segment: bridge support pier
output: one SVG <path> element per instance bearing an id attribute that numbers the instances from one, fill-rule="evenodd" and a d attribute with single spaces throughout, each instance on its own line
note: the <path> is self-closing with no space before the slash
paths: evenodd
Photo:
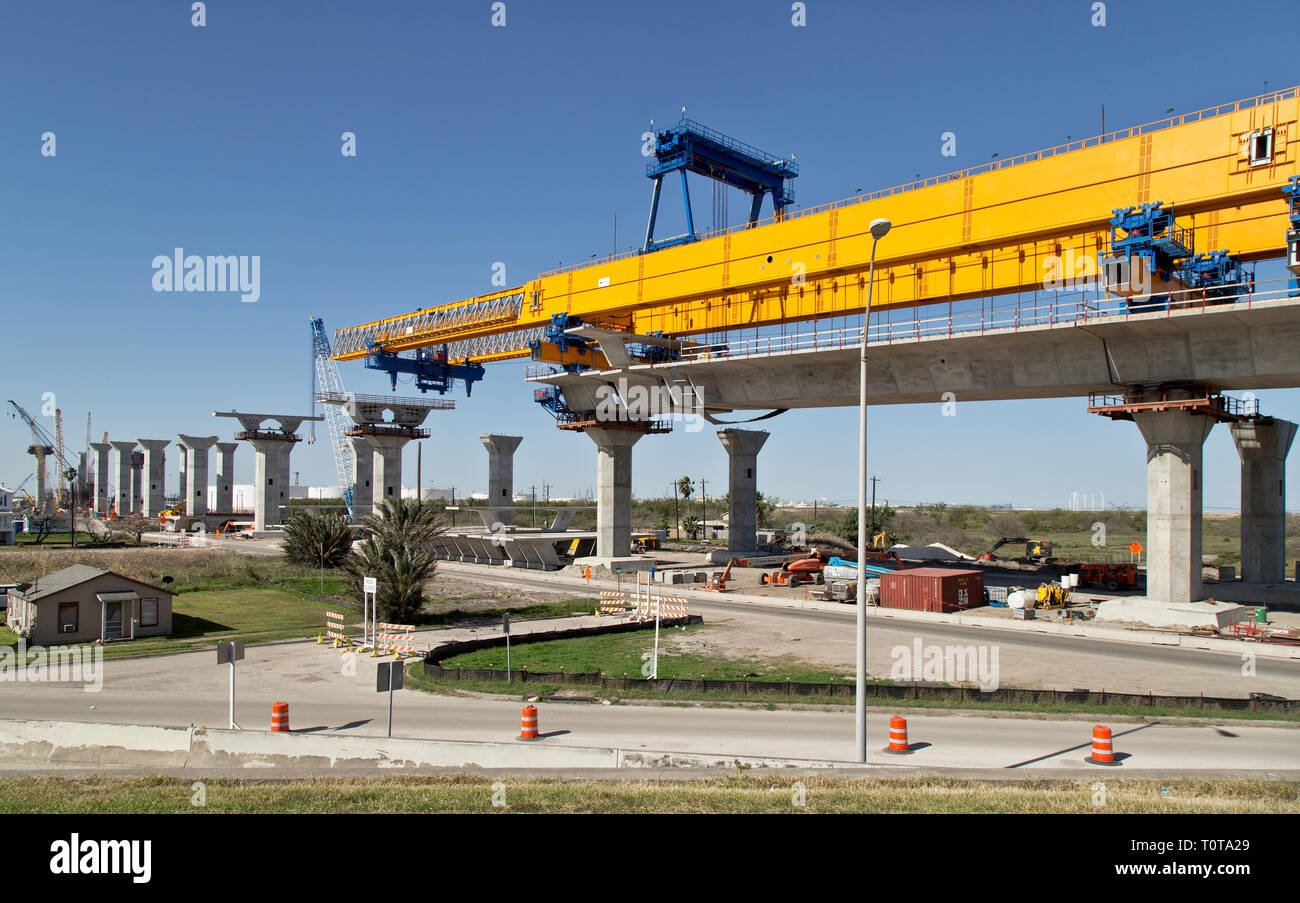
<path id="1" fill-rule="evenodd" d="M 1241 574 L 1243 582 L 1276 583 L 1285 580 L 1285 461 L 1297 429 L 1296 423 L 1259 416 L 1233 423 L 1230 428 L 1241 462 Z"/>
<path id="2" fill-rule="evenodd" d="M 217 442 L 216 447 L 220 455 L 219 469 L 216 478 L 215 511 L 219 513 L 233 513 L 234 454 L 239 445 L 234 442 Z"/>
<path id="3" fill-rule="evenodd" d="M 93 512 L 100 515 L 104 514 L 108 511 L 109 455 L 112 446 L 108 442 L 90 443 L 96 454 L 96 464 L 94 474 L 94 481 Z"/>
<path id="4" fill-rule="evenodd" d="M 363 435 L 347 437 L 351 444 L 355 460 L 352 505 L 354 520 L 372 512 L 374 501 L 373 477 L 374 465 L 374 448 Z"/>
<path id="5" fill-rule="evenodd" d="M 605 428 L 586 428 L 585 433 L 597 444 L 597 541 L 596 556 L 603 559 L 626 558 L 630 553 L 631 531 L 631 494 L 632 448 L 645 433 L 636 430 Z"/>
<path id="6" fill-rule="evenodd" d="M 275 526 L 283 523 L 290 502 L 287 481 L 284 475 L 288 472 L 290 456 L 296 437 L 281 438 L 262 437 L 248 439 L 255 451 L 254 498 L 254 532 L 262 532 L 269 526 Z"/>
<path id="7" fill-rule="evenodd" d="M 164 490 L 165 468 L 165 448 L 170 444 L 170 440 L 160 439 L 151 440 L 138 438 L 138 443 L 144 450 L 142 463 L 145 474 L 145 479 L 142 485 L 143 493 L 143 514 L 147 517 L 157 517 L 161 511 L 165 510 L 165 494 Z"/>
<path id="8" fill-rule="evenodd" d="M 136 445 L 135 441 L 118 441 L 110 440 L 109 445 L 117 454 L 117 479 L 115 505 L 115 510 L 118 515 L 124 517 L 132 514 L 132 452 Z"/>
<path id="9" fill-rule="evenodd" d="M 728 496 L 729 508 L 727 552 L 732 555 L 746 555 L 757 550 L 757 454 L 770 435 L 765 431 L 730 429 L 719 429 L 717 434 L 728 454 L 729 464 Z"/>
<path id="10" fill-rule="evenodd" d="M 488 507 L 493 512 L 491 516 L 501 523 L 508 525 L 513 522 L 513 456 L 523 437 L 491 434 L 479 436 L 489 455 L 488 482 Z"/>
<path id="11" fill-rule="evenodd" d="M 144 514 L 146 492 L 144 485 L 145 453 L 140 451 L 134 451 L 131 456 L 132 476 L 132 492 L 131 513 L 138 516 Z"/>
<path id="12" fill-rule="evenodd" d="M 372 504 L 376 509 L 385 497 L 401 501 L 402 449 L 411 439 L 407 436 L 383 435 L 366 434 L 366 438 L 373 450 L 372 464 L 373 470 L 372 476 L 373 482 Z"/>
<path id="13" fill-rule="evenodd" d="M 185 478 L 182 482 L 182 495 L 186 505 L 184 513 L 188 515 L 199 516 L 207 514 L 207 492 L 210 448 L 217 442 L 217 436 L 201 437 L 178 434 L 178 444 L 182 458 L 186 462 L 184 474 Z"/>
<path id="14" fill-rule="evenodd" d="M 1203 443 L 1217 420 L 1211 416 L 1186 410 L 1171 409 L 1133 413 L 1133 417 L 1147 444 L 1147 598 L 1159 602 L 1182 603 L 1200 600 L 1203 596 L 1202 553 Z"/>

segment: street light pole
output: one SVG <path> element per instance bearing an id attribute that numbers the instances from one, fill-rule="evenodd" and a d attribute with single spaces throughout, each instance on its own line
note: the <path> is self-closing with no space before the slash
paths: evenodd
<path id="1" fill-rule="evenodd" d="M 867 463 L 867 364 L 868 330 L 874 280 L 874 265 L 877 243 L 890 229 L 892 224 L 886 219 L 876 219 L 869 225 L 873 240 L 870 262 L 860 355 L 859 452 L 858 547 L 857 586 L 857 612 L 855 714 L 856 761 L 866 764 L 866 614 L 865 565 L 867 549 L 866 499 L 868 478 Z"/>

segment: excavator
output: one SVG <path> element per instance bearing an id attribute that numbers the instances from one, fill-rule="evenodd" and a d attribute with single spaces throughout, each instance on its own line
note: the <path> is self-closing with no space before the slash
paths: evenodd
<path id="1" fill-rule="evenodd" d="M 983 561 L 997 561 L 996 551 L 1007 544 L 1024 542 L 1026 545 L 1025 557 L 1036 562 L 1042 562 L 1052 557 L 1052 547 L 1050 543 L 1034 540 L 1024 537 L 1007 538 L 1005 537 L 1000 539 L 990 550 L 976 560 Z"/>

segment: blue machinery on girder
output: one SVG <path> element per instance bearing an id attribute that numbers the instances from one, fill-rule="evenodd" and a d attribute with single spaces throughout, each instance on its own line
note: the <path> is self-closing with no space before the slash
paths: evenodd
<path id="1" fill-rule="evenodd" d="M 483 378 L 486 369 L 481 365 L 471 363 L 468 359 L 458 364 L 448 360 L 447 345 L 441 345 L 417 349 L 414 358 L 401 357 L 398 353 L 386 351 L 378 342 L 368 345 L 368 353 L 365 359 L 365 367 L 389 373 L 391 387 L 395 390 L 399 373 L 406 373 L 415 376 L 415 386 L 422 392 L 435 391 L 445 395 L 458 379 L 464 383 L 467 397 L 471 394 L 473 383 Z"/>
<path id="2" fill-rule="evenodd" d="M 643 252 L 697 241 L 687 179 L 687 172 L 693 172 L 751 194 L 751 206 L 748 221 L 751 226 L 758 221 L 763 197 L 769 192 L 772 196 L 775 215 L 779 219 L 795 197 L 791 182 L 798 173 L 798 166 L 791 160 L 779 159 L 683 117 L 674 127 L 655 135 L 654 160 L 647 164 L 646 175 L 654 181 L 649 219 Z M 663 178 L 673 172 L 679 172 L 682 189 L 687 230 L 683 235 L 655 241 L 654 234 Z"/>
<path id="3" fill-rule="evenodd" d="M 337 405 L 325 404 L 325 414 L 336 470 L 349 519 L 353 518 L 353 488 L 355 481 L 355 462 L 352 448 L 344 439 L 348 426 L 344 410 Z M 342 381 L 336 363 L 332 358 L 330 342 L 321 318 L 311 318 L 310 323 L 312 339 L 315 386 L 312 395 L 312 416 L 314 416 L 317 394 L 341 395 L 344 391 Z M 313 422 L 310 442 L 315 442 L 315 423 Z"/>
<path id="4" fill-rule="evenodd" d="M 1254 275 L 1246 271 L 1237 257 L 1224 249 L 1195 254 L 1192 231 L 1177 225 L 1173 209 L 1164 207 L 1161 201 L 1115 210 L 1111 219 L 1111 245 L 1109 254 L 1100 255 L 1103 268 L 1117 258 L 1129 261 L 1140 260 L 1148 276 L 1162 284 L 1175 283 L 1186 289 L 1202 291 L 1201 299 L 1229 302 L 1254 290 Z M 1168 289 L 1130 298 L 1130 308 L 1145 310 L 1169 306 L 1171 299 Z"/>
<path id="5" fill-rule="evenodd" d="M 1287 233 L 1287 267 L 1296 277 L 1291 280 L 1291 287 L 1300 291 L 1300 176 L 1293 176 L 1289 184 L 1281 190 L 1288 196 L 1290 228 Z"/>

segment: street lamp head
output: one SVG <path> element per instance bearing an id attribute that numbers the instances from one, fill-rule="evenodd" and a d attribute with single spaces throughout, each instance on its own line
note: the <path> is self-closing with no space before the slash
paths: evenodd
<path id="1" fill-rule="evenodd" d="M 892 223 L 887 219 L 879 218 L 872 221 L 869 228 L 874 239 L 878 240 L 884 237 L 892 227 Z"/>

